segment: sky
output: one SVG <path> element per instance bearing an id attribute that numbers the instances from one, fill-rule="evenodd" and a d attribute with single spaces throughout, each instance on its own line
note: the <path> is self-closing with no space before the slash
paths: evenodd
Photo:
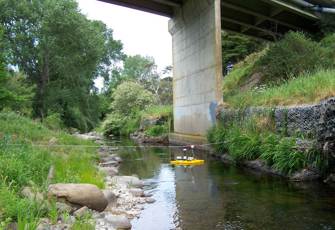
<path id="1" fill-rule="evenodd" d="M 124 46 L 124 52 L 128 55 L 134 55 L 139 54 L 143 56 L 152 56 L 155 60 L 159 71 L 172 64 L 172 39 L 168 31 L 168 18 L 144 12 L 123 7 L 94 0 L 77 0 L 80 10 L 90 19 L 101 20 L 110 28 L 114 30 L 114 39 L 121 40 Z"/>

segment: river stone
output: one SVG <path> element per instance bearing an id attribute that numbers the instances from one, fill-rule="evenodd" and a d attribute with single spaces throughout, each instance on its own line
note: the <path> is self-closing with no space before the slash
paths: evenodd
<path id="1" fill-rule="evenodd" d="M 115 176 L 112 178 L 112 182 L 115 184 L 121 184 L 134 187 L 141 188 L 145 185 L 144 184 L 143 181 L 139 180 L 137 177 L 133 176 Z"/>
<path id="2" fill-rule="evenodd" d="M 297 181 L 309 181 L 316 180 L 320 178 L 320 175 L 316 172 L 309 169 L 302 169 L 302 170 L 295 173 L 290 177 L 290 180 Z"/>
<path id="3" fill-rule="evenodd" d="M 30 200 L 33 200 L 39 202 L 37 203 L 42 203 L 44 199 L 43 195 L 41 195 L 43 194 L 37 191 L 32 191 L 34 190 L 30 187 L 24 187 L 21 192 L 22 195 Z"/>
<path id="4" fill-rule="evenodd" d="M 111 224 L 114 228 L 119 229 L 131 229 L 132 226 L 128 218 L 124 215 L 116 215 L 108 214 L 110 215 L 106 215 L 105 220 Z"/>
<path id="5" fill-rule="evenodd" d="M 234 162 L 233 158 L 228 154 L 223 154 L 221 157 L 221 161 L 227 164 L 232 164 L 230 163 Z"/>
<path id="6" fill-rule="evenodd" d="M 118 169 L 115 167 L 99 167 L 99 170 L 103 172 L 107 175 L 112 177 L 118 174 Z"/>
<path id="7" fill-rule="evenodd" d="M 108 190 L 106 189 L 101 191 L 103 192 L 103 193 L 108 202 L 108 203 L 112 203 L 116 201 L 117 197 L 112 190 Z"/>
<path id="8" fill-rule="evenodd" d="M 115 167 L 119 165 L 119 162 L 118 162 L 114 160 L 110 160 L 112 161 L 105 162 L 98 164 L 102 167 Z"/>
<path id="9" fill-rule="evenodd" d="M 84 206 L 85 207 L 82 207 L 74 212 L 73 215 L 78 219 L 79 219 L 90 213 L 90 211 L 88 207 Z"/>
<path id="10" fill-rule="evenodd" d="M 70 213 L 74 211 L 75 209 L 75 208 L 65 203 L 61 202 L 56 202 L 56 208 L 59 214 L 60 213 Z"/>
<path id="11" fill-rule="evenodd" d="M 335 183 L 335 174 L 333 173 L 329 175 L 324 181 L 326 183 L 330 183 L 331 184 Z"/>
<path id="12" fill-rule="evenodd" d="M 129 191 L 132 195 L 136 197 L 140 197 L 144 196 L 144 193 L 142 189 L 138 188 L 133 188 L 129 189 Z"/>
<path id="13" fill-rule="evenodd" d="M 156 200 L 155 199 L 151 197 L 147 197 L 146 200 L 147 203 L 154 203 Z"/>
<path id="14" fill-rule="evenodd" d="M 65 199 L 65 201 L 75 205 L 86 206 L 91 209 L 99 211 L 103 211 L 108 204 L 108 202 L 103 193 L 97 186 L 90 184 L 64 184 L 58 183 L 60 184 L 53 184 L 49 186 L 48 191 L 48 196 L 50 199 L 55 198 L 59 200 Z"/>

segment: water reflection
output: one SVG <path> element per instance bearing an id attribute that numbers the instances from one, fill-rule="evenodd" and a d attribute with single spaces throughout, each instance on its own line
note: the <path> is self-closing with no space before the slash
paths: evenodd
<path id="1" fill-rule="evenodd" d="M 141 178 L 156 182 L 157 186 L 153 190 L 153 196 L 157 201 L 153 204 L 146 205 L 140 218 L 132 222 L 134 229 L 152 229 L 156 230 L 181 228 L 186 230 L 221 229 L 335 229 L 335 191 L 323 185 L 313 184 L 293 184 L 279 178 L 268 177 L 260 174 L 255 175 L 245 170 L 230 166 L 224 165 L 220 162 L 207 159 L 205 165 L 186 168 L 182 166 L 172 167 L 169 163 L 171 156 L 176 153 L 173 149 L 163 148 L 137 148 L 135 149 L 121 149 L 120 153 L 125 160 L 120 169 L 121 173 L 127 175 L 136 174 Z M 201 159 L 205 158 L 206 154 L 199 153 Z"/>

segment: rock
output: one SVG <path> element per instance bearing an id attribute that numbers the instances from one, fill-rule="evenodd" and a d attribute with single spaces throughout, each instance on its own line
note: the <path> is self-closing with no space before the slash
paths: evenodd
<path id="1" fill-rule="evenodd" d="M 131 229 L 132 226 L 128 218 L 124 215 L 116 215 L 108 214 L 110 215 L 106 215 L 105 220 L 110 223 L 114 228 L 119 229 Z"/>
<path id="2" fill-rule="evenodd" d="M 118 169 L 115 167 L 99 167 L 99 170 L 103 172 L 107 175 L 112 177 L 118 174 Z"/>
<path id="3" fill-rule="evenodd" d="M 84 206 L 85 207 L 82 207 L 74 212 L 73 215 L 78 219 L 79 219 L 90 213 L 90 211 L 88 207 Z"/>
<path id="4" fill-rule="evenodd" d="M 156 200 L 155 199 L 151 197 L 147 197 L 146 200 L 147 203 L 154 203 Z"/>
<path id="5" fill-rule="evenodd" d="M 144 185 L 143 181 L 139 180 L 137 177 L 131 176 L 115 176 L 112 178 L 112 182 L 115 184 L 122 184 L 133 187 L 142 188 Z"/>
<path id="6" fill-rule="evenodd" d="M 144 193 L 142 189 L 136 188 L 133 188 L 129 189 L 129 191 L 132 195 L 136 197 L 140 197 L 144 196 Z"/>
<path id="7" fill-rule="evenodd" d="M 76 209 L 71 206 L 65 203 L 61 202 L 56 202 L 56 206 L 58 213 L 71 213 Z"/>
<path id="8" fill-rule="evenodd" d="M 290 177 L 290 180 L 297 181 L 309 181 L 316 180 L 320 178 L 320 174 L 319 174 L 316 172 L 309 169 L 302 169 L 302 170 L 295 173 Z"/>
<path id="9" fill-rule="evenodd" d="M 97 186 L 90 184 L 64 184 L 58 183 L 60 184 L 53 184 L 49 186 L 48 191 L 48 198 L 55 198 L 59 200 L 64 199 L 71 204 L 83 206 L 86 206 L 91 209 L 99 211 L 103 211 L 108 204 L 108 202 L 103 193 Z"/>
<path id="10" fill-rule="evenodd" d="M 256 160 L 250 161 L 246 161 L 242 162 L 243 165 L 251 169 L 266 173 L 282 176 L 286 176 L 285 175 L 267 165 L 266 164 L 264 161 L 258 159 Z"/>
<path id="11" fill-rule="evenodd" d="M 51 230 L 51 224 L 48 218 L 41 218 L 39 221 L 39 223 L 36 229 L 37 230 Z"/>
<path id="12" fill-rule="evenodd" d="M 122 158 L 118 156 L 116 156 L 115 155 L 114 160 L 120 163 L 122 162 Z"/>
<path id="13" fill-rule="evenodd" d="M 296 141 L 296 150 L 298 150 L 298 151 L 303 153 L 307 153 L 313 149 L 314 149 L 316 145 L 316 141 L 314 140 L 310 140 L 302 139 L 298 138 Z"/>
<path id="14" fill-rule="evenodd" d="M 119 165 L 119 162 L 113 160 L 111 161 L 110 161 L 98 164 L 102 167 L 115 167 Z"/>
<path id="15" fill-rule="evenodd" d="M 230 164 L 235 161 L 233 159 L 229 154 L 224 154 L 222 155 L 221 156 L 221 161 L 227 164 Z"/>
<path id="16" fill-rule="evenodd" d="M 332 184 L 335 183 L 335 174 L 331 173 L 333 174 L 331 174 L 323 181 L 326 183 Z"/>
<path id="17" fill-rule="evenodd" d="M 117 197 L 112 190 L 102 190 L 103 193 L 105 197 L 108 202 L 108 203 L 112 203 L 116 201 Z"/>
<path id="18" fill-rule="evenodd" d="M 148 192 L 144 192 L 143 196 L 146 197 L 150 197 L 154 194 Z"/>
<path id="19" fill-rule="evenodd" d="M 41 193 L 37 191 L 32 191 L 34 190 L 30 187 L 24 187 L 22 191 L 21 192 L 22 195 L 27 198 L 31 200 L 34 200 L 38 202 L 39 203 L 43 203 L 44 198 L 42 194 Z"/>

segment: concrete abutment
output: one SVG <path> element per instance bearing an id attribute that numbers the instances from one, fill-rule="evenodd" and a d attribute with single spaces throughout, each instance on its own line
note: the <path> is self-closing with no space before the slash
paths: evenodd
<path id="1" fill-rule="evenodd" d="M 222 101 L 221 85 L 222 79 L 221 28 L 221 11 L 220 0 L 186 0 L 180 8 L 175 9 L 175 16 L 169 21 L 169 30 L 172 36 L 173 64 L 173 92 L 174 128 L 175 133 L 171 135 L 173 139 L 178 139 L 179 135 L 185 143 L 185 137 L 191 141 L 204 136 L 209 128 L 215 124 L 216 120 L 216 108 Z"/>

